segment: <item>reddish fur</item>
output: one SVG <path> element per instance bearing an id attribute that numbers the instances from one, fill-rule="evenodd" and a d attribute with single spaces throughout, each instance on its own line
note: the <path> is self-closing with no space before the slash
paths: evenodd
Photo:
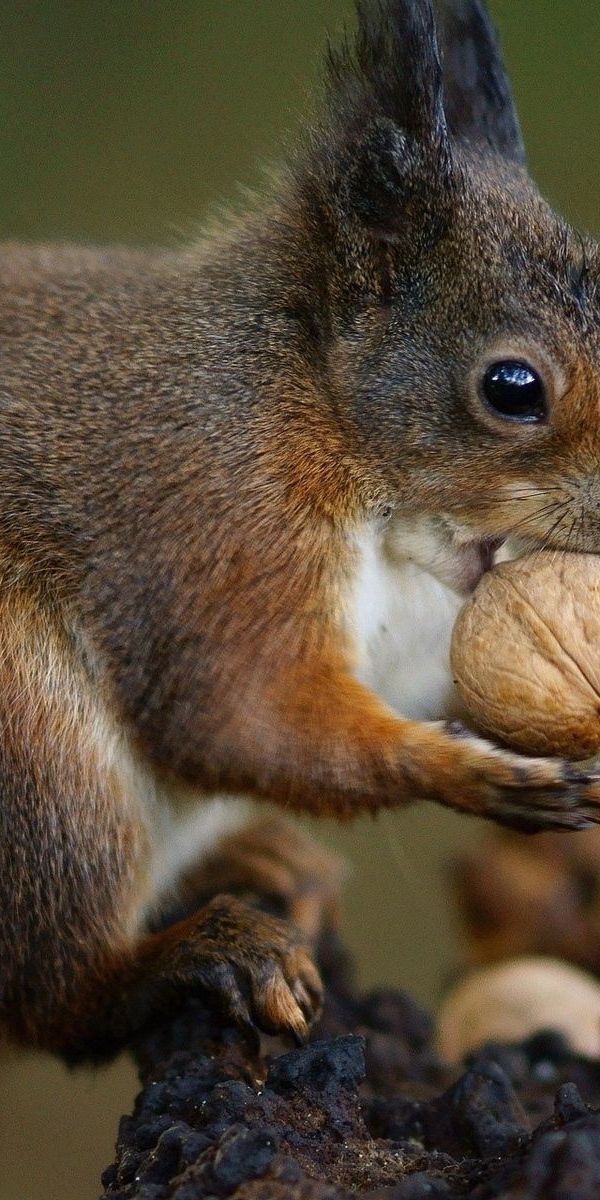
<path id="1" fill-rule="evenodd" d="M 0 961 L 2 965 L 0 996 L 0 1025 L 10 1037 L 33 1044 L 55 1045 L 52 1029 L 58 1015 L 74 1010 L 85 982 L 98 971 L 108 952 L 116 953 L 131 940 L 132 920 L 145 884 L 146 846 L 139 802 L 127 791 L 116 762 L 111 770 L 100 733 L 105 720 L 60 613 L 44 610 L 32 594 L 4 576 L 0 597 L 0 783 L 2 802 L 0 809 Z"/>
<path id="2" fill-rule="evenodd" d="M 490 94 L 484 91 L 480 142 L 464 116 L 479 110 L 464 98 L 465 80 L 447 79 L 452 138 L 444 124 L 437 51 L 428 0 L 391 0 L 364 13 L 355 58 L 334 62 L 327 117 L 282 180 L 276 198 L 212 241 L 179 253 L 6 246 L 0 257 L 0 649 L 0 951 L 0 1022 L 6 1036 L 79 1056 L 111 1053 L 185 988 L 215 988 L 225 972 L 231 1015 L 301 1032 L 318 1007 L 318 987 L 298 935 L 227 900 L 173 930 L 145 937 L 151 851 L 143 791 L 158 779 L 182 779 L 202 793 L 242 790 L 294 808 L 345 815 L 422 798 L 508 822 L 573 827 L 597 815 L 597 784 L 573 781 L 560 763 L 527 761 L 443 729 L 402 720 L 352 677 L 355 657 L 346 612 L 357 571 L 356 534 L 394 511 L 450 517 L 481 537 L 511 530 L 527 514 L 529 536 L 564 546 L 574 526 L 555 529 L 538 497 L 515 508 L 502 489 L 526 477 L 532 485 L 571 488 L 581 549 L 600 549 L 600 524 L 590 503 L 581 522 L 578 487 L 589 497 L 596 486 L 600 375 L 594 310 L 599 253 L 588 244 L 586 287 L 575 281 L 582 246 L 545 205 L 524 173 L 507 90 L 499 113 L 487 112 Z M 478 361 L 502 336 L 545 351 L 571 388 L 541 431 L 507 428 L 482 408 L 470 383 Z M 480 24 L 458 24 L 460 37 L 481 37 Z M 480 10 L 476 0 L 451 0 L 455 9 Z M 254 1010 L 243 1011 L 243 987 L 251 991 Z"/>

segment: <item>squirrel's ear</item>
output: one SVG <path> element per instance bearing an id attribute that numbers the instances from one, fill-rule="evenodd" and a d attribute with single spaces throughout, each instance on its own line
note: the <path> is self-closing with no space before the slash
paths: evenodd
<path id="1" fill-rule="evenodd" d="M 415 196 L 423 184 L 432 187 L 450 175 L 451 153 L 444 107 L 442 71 L 432 0 L 357 0 L 358 28 L 355 38 L 329 50 L 327 70 L 330 118 L 344 149 L 342 155 L 343 189 L 348 205 L 370 226 L 392 237 L 402 215 L 405 197 Z"/>
<path id="2" fill-rule="evenodd" d="M 389 241 L 396 240 L 402 226 L 406 227 L 414 215 L 422 234 L 430 235 L 439 224 L 447 182 L 450 177 L 450 159 L 439 152 L 431 156 L 413 139 L 405 135 L 393 121 L 382 118 L 371 123 L 354 146 L 345 164 L 341 194 L 344 208 L 354 214 L 376 236 Z"/>
<path id="3" fill-rule="evenodd" d="M 524 166 L 526 156 L 519 123 L 496 32 L 483 0 L 443 0 L 441 7 L 443 18 L 443 60 L 445 107 L 450 132 L 455 137 L 486 144 L 506 158 Z"/>
<path id="4" fill-rule="evenodd" d="M 364 120 L 377 116 L 387 118 L 400 127 L 404 133 L 419 140 L 444 140 L 446 136 L 441 65 L 432 0 L 357 0 L 358 28 L 355 37 L 329 49 L 327 66 L 330 97 L 334 107 L 345 116 L 353 113 Z"/>

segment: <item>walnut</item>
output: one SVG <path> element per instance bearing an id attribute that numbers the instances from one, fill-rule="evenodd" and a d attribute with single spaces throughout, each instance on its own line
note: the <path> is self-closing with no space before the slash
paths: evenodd
<path id="1" fill-rule="evenodd" d="M 536 754 L 562 755 L 572 759 L 586 759 L 600 750 L 600 560 L 599 556 L 544 552 L 499 565 L 485 576 L 457 618 L 452 647 L 452 669 L 462 701 L 479 729 L 517 749 Z"/>
<path id="2" fill-rule="evenodd" d="M 592 976 L 568 964 L 551 958 L 525 957 L 488 967 L 468 975 L 453 991 L 442 1006 L 438 1020 L 438 1047 L 444 1061 L 457 1065 L 468 1055 L 490 1042 L 518 1042 L 538 1032 L 553 1030 L 563 1035 L 574 1052 L 594 1058 L 600 1056 L 600 983 Z"/>

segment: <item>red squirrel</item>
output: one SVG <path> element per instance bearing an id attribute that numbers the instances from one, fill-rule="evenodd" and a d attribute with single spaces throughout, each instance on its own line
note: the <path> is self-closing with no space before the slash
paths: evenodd
<path id="1" fill-rule="evenodd" d="M 304 1036 L 321 1003 L 321 984 L 310 951 L 310 888 L 328 886 L 302 841 L 275 823 L 249 830 L 230 795 L 264 798 L 286 809 L 344 817 L 425 800 L 526 829 L 581 828 L 600 815 L 600 783 L 559 761 L 522 758 L 474 736 L 454 722 L 447 648 L 455 613 L 507 537 L 527 545 L 600 551 L 600 440 L 599 251 L 551 211 L 528 177 L 521 135 L 494 31 L 482 0 L 362 0 L 356 34 L 329 53 L 321 111 L 280 173 L 271 193 L 217 234 L 177 252 L 6 245 L 0 253 L 1 396 L 0 401 L 0 1026 L 4 1039 L 57 1052 L 70 1061 L 107 1058 L 187 993 L 208 995 L 229 1021 Z M 184 874 L 203 877 L 221 894 L 176 924 L 161 927 L 158 916 Z M 262 912 L 235 892 L 265 883 L 291 893 L 296 924 Z"/>

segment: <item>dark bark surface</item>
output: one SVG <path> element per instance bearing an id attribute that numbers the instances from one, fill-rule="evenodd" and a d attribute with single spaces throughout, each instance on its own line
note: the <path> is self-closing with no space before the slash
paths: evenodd
<path id="1" fill-rule="evenodd" d="M 540 1035 L 517 1047 L 485 1047 L 460 1076 L 445 1069 L 435 1056 L 430 1019 L 406 996 L 389 990 L 357 996 L 345 957 L 332 939 L 321 948 L 328 993 L 324 1016 L 309 1046 L 289 1050 L 276 1041 L 251 1046 L 232 1028 L 223 1028 L 199 1001 L 194 1001 L 136 1047 L 142 1085 L 133 1113 L 121 1121 L 115 1162 L 103 1174 L 104 1200 L 203 1200 L 234 1197 L 238 1200 L 341 1200 L 354 1195 L 380 1200 L 593 1200 L 600 1198 L 600 1063 L 575 1058 L 557 1035 Z"/>

